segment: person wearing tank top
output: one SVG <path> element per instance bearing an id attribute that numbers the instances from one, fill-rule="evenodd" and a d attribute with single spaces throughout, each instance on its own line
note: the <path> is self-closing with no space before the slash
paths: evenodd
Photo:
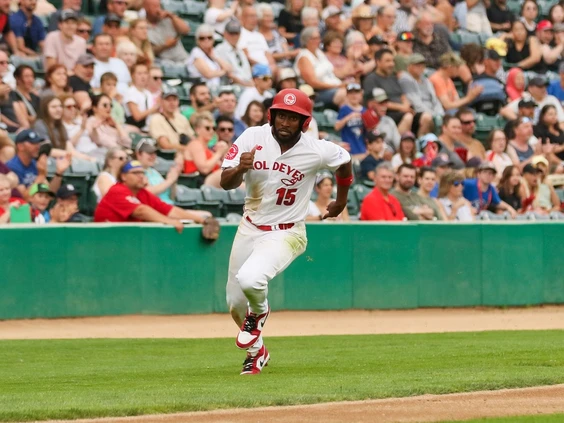
<path id="1" fill-rule="evenodd" d="M 532 120 L 523 116 L 517 120 L 514 125 L 514 137 L 510 142 L 507 149 L 507 153 L 514 162 L 518 161 L 522 169 L 526 164 L 530 163 L 532 158 L 536 153 L 535 148 L 538 150 L 539 143 L 536 144 L 534 149 L 529 143 L 529 141 L 533 135 L 533 129 Z"/>

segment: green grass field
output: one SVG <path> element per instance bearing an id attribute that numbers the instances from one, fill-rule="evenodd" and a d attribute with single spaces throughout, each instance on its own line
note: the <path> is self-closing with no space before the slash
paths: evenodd
<path id="1" fill-rule="evenodd" d="M 271 354 L 271 363 L 260 377 L 260 390 L 255 377 L 238 376 L 245 353 L 236 349 L 233 339 L 54 340 L 42 341 L 0 341 L 0 421 L 135 415 L 221 408 L 300 404 L 333 401 L 407 396 L 555 384 L 564 382 L 564 331 L 512 331 L 499 332 L 361 336 L 335 336 L 267 338 L 267 346 Z"/>
<path id="2" fill-rule="evenodd" d="M 442 422 L 443 423 L 560 423 L 564 422 L 564 414 L 554 414 L 550 415 L 543 415 L 527 416 L 496 418 L 475 419 L 471 420 L 460 421 Z"/>

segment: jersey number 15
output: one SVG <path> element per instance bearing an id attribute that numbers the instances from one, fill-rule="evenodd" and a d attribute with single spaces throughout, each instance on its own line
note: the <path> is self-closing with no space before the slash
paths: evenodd
<path id="1" fill-rule="evenodd" d="M 295 203 L 296 197 L 296 193 L 297 189 L 293 189 L 279 188 L 276 192 L 278 195 L 277 202 L 276 200 L 276 205 L 281 205 L 290 206 Z"/>

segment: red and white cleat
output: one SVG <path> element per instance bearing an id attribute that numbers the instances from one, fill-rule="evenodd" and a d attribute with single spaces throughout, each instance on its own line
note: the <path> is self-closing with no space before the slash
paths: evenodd
<path id="1" fill-rule="evenodd" d="M 260 336 L 266 321 L 270 313 L 270 306 L 265 313 L 258 315 L 248 312 L 242 325 L 236 340 L 237 347 L 241 349 L 246 349 L 252 347 L 257 341 Z"/>
<path id="2" fill-rule="evenodd" d="M 267 365 L 270 358 L 269 354 L 264 344 L 254 357 L 249 353 L 247 353 L 247 357 L 244 362 L 242 372 L 239 374 L 243 375 L 247 375 L 260 374 L 263 368 Z"/>

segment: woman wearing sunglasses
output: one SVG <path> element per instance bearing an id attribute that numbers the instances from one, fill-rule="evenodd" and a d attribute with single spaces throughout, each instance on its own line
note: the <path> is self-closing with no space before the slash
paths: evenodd
<path id="1" fill-rule="evenodd" d="M 92 114 L 88 119 L 86 125 L 86 129 L 91 139 L 98 147 L 107 148 L 116 147 L 120 145 L 129 148 L 131 145 L 131 141 L 127 133 L 122 126 L 117 124 L 111 116 L 111 100 L 109 96 L 102 94 L 94 97 L 92 101 Z"/>
<path id="2" fill-rule="evenodd" d="M 229 148 L 229 144 L 223 141 L 218 141 L 215 146 L 215 151 L 211 151 L 208 147 L 209 143 L 215 135 L 213 116 L 208 112 L 203 112 L 193 115 L 194 129 L 196 137 L 190 141 L 184 150 L 184 173 L 193 173 L 198 172 L 205 178 L 204 183 L 213 187 L 220 188 L 221 169 L 220 166 L 224 156 L 227 152 Z"/>
<path id="3" fill-rule="evenodd" d="M 463 196 L 464 177 L 458 173 L 450 171 L 445 173 L 441 179 L 439 187 L 439 201 L 444 210 L 447 220 L 451 221 L 470 222 L 474 220 L 471 205 Z"/>
<path id="4" fill-rule="evenodd" d="M 227 76 L 231 69 L 228 63 L 216 55 L 214 48 L 214 28 L 207 24 L 203 24 L 197 28 L 196 34 L 197 46 L 193 48 L 187 62 L 188 71 L 191 77 L 204 79 L 208 86 L 220 86 L 221 77 Z"/>
<path id="5" fill-rule="evenodd" d="M 92 188 L 97 198 L 97 203 L 99 203 L 102 198 L 117 181 L 120 169 L 125 163 L 127 161 L 128 157 L 121 147 L 112 147 L 107 151 L 102 172 L 98 176 Z"/>
<path id="6" fill-rule="evenodd" d="M 59 99 L 62 101 L 63 107 L 62 123 L 73 145 L 79 152 L 90 155 L 94 155 L 98 147 L 90 138 L 86 129 L 86 116 L 80 116 L 78 105 L 72 94 L 66 94 Z"/>

